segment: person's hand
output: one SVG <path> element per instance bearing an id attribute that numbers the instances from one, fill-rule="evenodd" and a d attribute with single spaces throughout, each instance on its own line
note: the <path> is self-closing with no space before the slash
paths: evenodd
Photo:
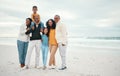
<path id="1" fill-rule="evenodd" d="M 43 32 L 43 29 L 40 29 L 40 32 Z"/>
<path id="2" fill-rule="evenodd" d="M 34 26 L 33 25 L 32 30 L 34 30 Z"/>
<path id="3" fill-rule="evenodd" d="M 31 29 L 29 28 L 26 29 L 27 31 Z"/>
<path id="4" fill-rule="evenodd" d="M 62 44 L 62 46 L 65 46 L 65 44 Z"/>

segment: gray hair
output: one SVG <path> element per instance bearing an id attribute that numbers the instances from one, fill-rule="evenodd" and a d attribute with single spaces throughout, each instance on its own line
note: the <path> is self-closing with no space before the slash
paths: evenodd
<path id="1" fill-rule="evenodd" d="M 61 17 L 58 15 L 54 15 L 57 16 L 59 18 Z"/>

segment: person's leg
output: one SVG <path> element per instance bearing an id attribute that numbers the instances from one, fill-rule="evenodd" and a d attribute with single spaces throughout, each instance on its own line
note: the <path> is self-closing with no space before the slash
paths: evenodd
<path id="1" fill-rule="evenodd" d="M 55 65 L 55 54 L 57 50 L 57 46 L 53 46 L 55 45 L 51 46 L 50 55 L 50 59 L 49 66 L 53 65 L 51 64 Z"/>
<path id="2" fill-rule="evenodd" d="M 44 46 L 44 50 L 43 61 L 43 69 L 44 71 L 47 67 L 46 66 L 48 53 L 48 46 Z"/>
<path id="3" fill-rule="evenodd" d="M 28 42 L 24 42 L 24 49 L 23 56 L 23 60 L 24 62 L 23 63 L 25 64 L 25 61 L 27 52 L 28 46 Z"/>
<path id="4" fill-rule="evenodd" d="M 62 62 L 62 68 L 66 67 L 66 44 L 64 47 L 60 42 L 59 44 L 59 50 Z"/>
<path id="5" fill-rule="evenodd" d="M 42 57 L 43 65 L 45 65 L 44 62 L 44 58 L 45 52 L 45 48 L 42 44 Z"/>
<path id="6" fill-rule="evenodd" d="M 37 68 L 39 66 L 40 56 L 40 49 L 41 41 L 40 40 L 36 40 L 35 43 L 36 43 L 35 46 L 36 57 L 35 58 L 35 67 Z"/>
<path id="7" fill-rule="evenodd" d="M 19 57 L 19 60 L 20 64 L 23 64 L 23 52 L 24 46 L 23 48 L 24 44 L 22 41 L 18 40 L 17 41 L 17 45 Z"/>
<path id="8" fill-rule="evenodd" d="M 51 66 L 52 65 L 51 60 L 51 51 L 52 45 L 49 44 L 50 56 L 49 62 L 49 66 Z"/>
<path id="9" fill-rule="evenodd" d="M 58 46 L 53 46 L 53 48 L 52 48 L 54 52 L 53 55 L 53 65 L 55 66 L 56 65 L 56 61 L 55 56 Z"/>
<path id="10" fill-rule="evenodd" d="M 31 56 L 33 49 L 35 45 L 35 42 L 34 41 L 30 41 L 28 47 L 28 49 L 25 61 L 25 65 L 28 67 L 29 67 Z"/>
<path id="11" fill-rule="evenodd" d="M 48 54 L 48 46 L 45 46 L 44 55 L 44 66 L 46 66 Z"/>
<path id="12" fill-rule="evenodd" d="M 51 53 L 51 51 L 52 45 L 49 44 L 49 49 Z"/>

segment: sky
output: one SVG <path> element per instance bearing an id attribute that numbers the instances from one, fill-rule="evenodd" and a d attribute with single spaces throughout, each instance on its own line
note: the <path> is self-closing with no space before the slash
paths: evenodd
<path id="1" fill-rule="evenodd" d="M 26 18 L 31 16 L 32 11 L 32 7 L 33 5 L 37 5 L 38 7 L 38 13 L 39 13 L 41 17 L 41 21 L 45 23 L 48 19 L 52 18 L 57 14 L 61 16 L 61 21 L 65 23 L 68 27 L 70 32 L 71 30 L 73 31 L 80 30 L 80 28 L 89 28 L 87 29 L 95 28 L 102 29 L 115 28 L 118 30 L 120 30 L 120 0 L 11 0 L 13 1 L 7 0 L 0 0 L 0 26 L 5 26 L 6 24 L 6 28 L 8 26 L 17 25 L 15 26 L 20 25 L 25 22 L 25 20 Z"/>

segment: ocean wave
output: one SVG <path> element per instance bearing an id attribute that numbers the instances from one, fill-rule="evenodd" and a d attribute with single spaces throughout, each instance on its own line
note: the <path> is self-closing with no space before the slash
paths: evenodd
<path id="1" fill-rule="evenodd" d="M 87 39 L 97 39 L 110 40 L 120 40 L 120 37 L 87 37 Z"/>

